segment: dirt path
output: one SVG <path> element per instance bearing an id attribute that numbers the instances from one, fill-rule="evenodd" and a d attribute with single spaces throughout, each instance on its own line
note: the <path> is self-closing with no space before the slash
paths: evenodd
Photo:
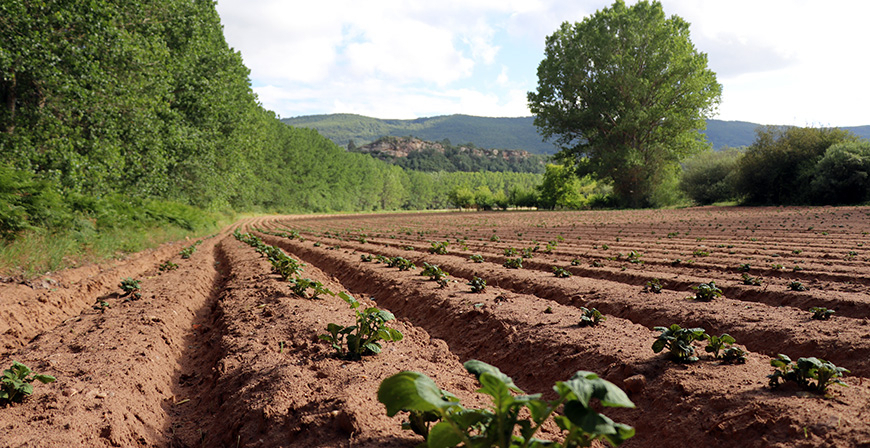
<path id="1" fill-rule="evenodd" d="M 58 378 L 56 383 L 35 385 L 35 394 L 20 404 L 0 408 L 1 446 L 53 446 L 266 447 L 298 446 L 411 447 L 423 440 L 399 427 L 400 418 L 388 418 L 375 395 L 381 380 L 403 369 L 423 372 L 470 405 L 485 405 L 461 363 L 476 358 L 499 367 L 527 391 L 550 393 L 553 383 L 584 369 L 596 372 L 626 390 L 638 408 L 604 412 L 637 428 L 637 435 L 623 446 L 682 447 L 687 440 L 705 446 L 760 446 L 870 446 L 870 253 L 864 247 L 870 227 L 869 208 L 801 208 L 731 209 L 702 208 L 685 210 L 560 213 L 470 213 L 267 217 L 236 224 L 305 263 L 302 276 L 395 314 L 404 340 L 385 344 L 383 353 L 354 362 L 336 358 L 328 344 L 318 340 L 329 322 L 351 325 L 354 313 L 342 299 L 327 294 L 317 301 L 299 297 L 272 270 L 268 260 L 230 234 L 235 226 L 201 242 L 189 260 L 177 254 L 194 241 L 168 245 L 111 265 L 81 268 L 25 285 L 0 285 L 0 364 L 6 369 L 13 359 Z M 677 364 L 650 350 L 659 326 L 674 324 L 731 334 L 748 353 L 746 364 L 726 365 L 709 359 L 699 344 L 700 363 Z M 828 398 L 786 387 L 775 391 L 766 388 L 771 356 L 819 356 L 851 370 L 847 388 L 833 386 Z M 420 275 L 420 270 L 404 271 L 361 259 L 361 255 L 402 256 L 418 264 L 436 264 L 451 274 L 444 288 Z M 723 289 L 726 296 L 707 303 L 688 299 L 692 286 L 712 280 Z M 141 300 L 123 301 L 117 284 L 126 276 L 141 279 Z M 597 307 L 608 319 L 596 327 L 580 327 L 581 307 Z M 529 249 L 521 270 L 503 267 L 510 249 Z M 837 309 L 831 321 L 810 320 L 812 305 Z M 475 295 L 466 284 L 475 275 L 488 281 L 486 291 Z M 659 278 L 663 293 L 643 292 L 645 284 Z M 743 274 L 762 278 L 762 286 L 743 285 Z M 448 241 L 447 254 L 431 254 L 430 247 Z M 572 277 L 556 278 L 553 265 L 569 271 Z M 157 267 L 170 260 L 179 268 L 162 272 Z M 798 281 L 810 289 L 793 292 L 788 284 Z M 471 254 L 482 255 L 483 263 L 469 261 Z M 92 308 L 100 300 L 111 308 Z"/>

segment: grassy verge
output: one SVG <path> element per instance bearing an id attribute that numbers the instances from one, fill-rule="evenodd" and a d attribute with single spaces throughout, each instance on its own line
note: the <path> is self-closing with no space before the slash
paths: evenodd
<path id="1" fill-rule="evenodd" d="M 236 218 L 232 213 L 207 212 L 196 208 L 175 203 L 150 200 L 113 199 L 103 200 L 91 210 L 73 212 L 64 226 L 49 228 L 31 228 L 15 233 L 13 238 L 0 239 L 0 276 L 31 278 L 50 272 L 104 260 L 122 258 L 129 254 L 157 246 L 166 242 L 209 235 L 229 224 Z"/>

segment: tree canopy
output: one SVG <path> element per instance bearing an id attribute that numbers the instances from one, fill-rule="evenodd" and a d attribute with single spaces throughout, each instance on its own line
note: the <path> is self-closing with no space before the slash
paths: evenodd
<path id="1" fill-rule="evenodd" d="M 705 118 L 713 112 L 720 101 L 721 87 L 714 74 L 707 66 L 707 55 L 696 50 L 689 37 L 689 23 L 677 16 L 666 17 L 660 2 L 641 1 L 629 8 L 622 0 L 618 0 L 609 8 L 601 10 L 580 22 L 572 24 L 566 22 L 546 40 L 545 58 L 538 67 L 538 89 L 528 94 L 530 107 L 535 116 L 535 124 L 546 139 L 556 137 L 560 158 L 571 161 L 582 174 L 591 173 L 601 180 L 612 181 L 616 198 L 622 206 L 641 207 L 653 205 L 654 190 L 681 159 L 704 147 L 697 130 L 705 127 Z"/>

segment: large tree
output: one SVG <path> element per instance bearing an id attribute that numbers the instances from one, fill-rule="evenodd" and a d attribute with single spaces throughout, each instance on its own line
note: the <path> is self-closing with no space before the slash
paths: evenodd
<path id="1" fill-rule="evenodd" d="M 674 167 L 682 159 L 703 147 L 703 138 L 697 130 L 705 128 L 705 118 L 713 113 L 720 100 L 721 88 L 714 73 L 707 66 L 707 55 L 696 50 L 689 37 L 689 24 L 678 16 L 666 17 L 660 3 L 642 1 L 628 8 L 622 0 L 618 0 L 608 9 L 603 9 L 577 23 L 563 23 L 558 31 L 547 38 L 545 56 L 538 69 L 538 90 L 527 95 L 531 111 L 536 115 L 535 124 L 546 139 L 554 138 L 560 148 L 559 157 L 572 163 L 583 174 L 590 173 L 602 180 L 613 182 L 616 198 L 622 206 L 643 207 L 652 205 L 654 189 L 675 172 Z"/>

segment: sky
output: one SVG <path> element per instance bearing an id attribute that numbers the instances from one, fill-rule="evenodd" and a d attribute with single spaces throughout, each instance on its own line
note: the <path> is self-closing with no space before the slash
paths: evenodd
<path id="1" fill-rule="evenodd" d="M 261 104 L 282 117 L 338 113 L 351 113 L 386 119 L 408 119 L 455 114 L 495 117 L 531 116 L 525 95 L 537 88 L 536 69 L 543 58 L 545 39 L 564 22 L 575 22 L 612 5 L 612 1 L 594 0 L 291 0 L 218 0 L 217 5 L 228 44 L 241 53 Z M 708 64 L 724 88 L 721 103 L 712 118 L 766 124 L 822 127 L 870 125 L 870 60 L 865 56 L 870 39 L 870 2 L 861 0 L 661 0 L 666 16 L 677 15 L 690 23 L 690 37 L 698 51 L 708 54 Z"/>

